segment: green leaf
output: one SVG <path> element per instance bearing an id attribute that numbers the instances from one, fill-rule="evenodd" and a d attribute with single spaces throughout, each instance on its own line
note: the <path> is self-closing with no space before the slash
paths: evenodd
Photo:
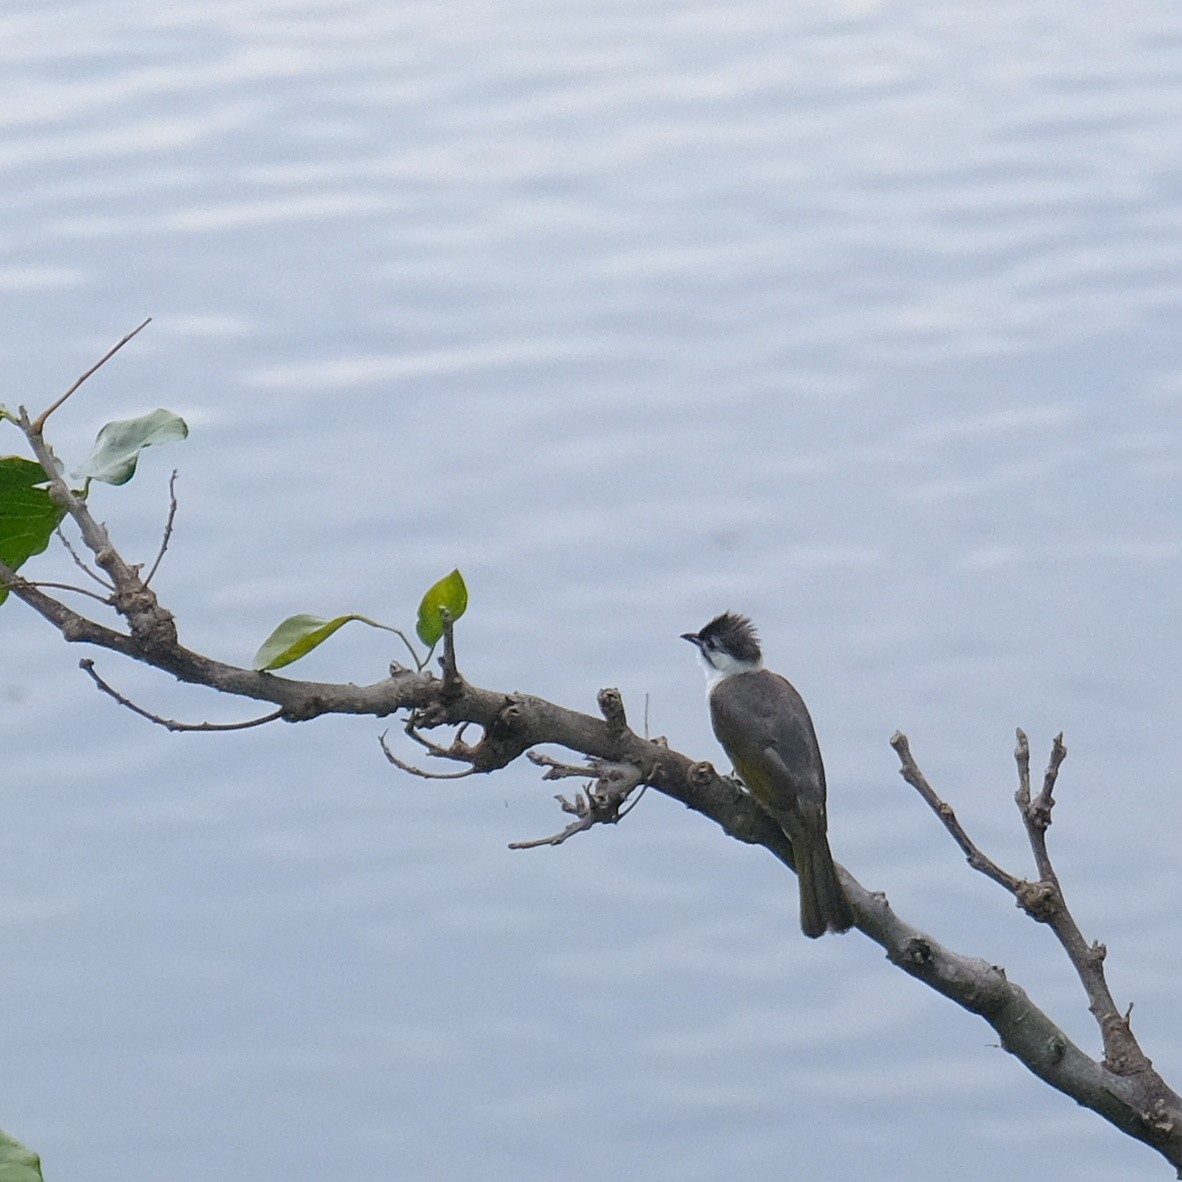
<path id="1" fill-rule="evenodd" d="M 271 634 L 259 649 L 253 660 L 253 667 L 257 670 L 269 671 L 286 666 L 301 658 L 318 646 L 349 621 L 356 620 L 379 628 L 384 627 L 361 615 L 351 614 L 342 615 L 329 620 L 307 614 L 298 614 L 285 619 Z"/>
<path id="2" fill-rule="evenodd" d="M 297 614 L 286 619 L 277 626 L 255 654 L 252 666 L 257 670 L 272 670 L 291 664 L 317 647 L 349 621 L 363 618 L 352 614 L 342 615 L 329 620 L 308 614 Z"/>
<path id="3" fill-rule="evenodd" d="M 189 429 L 183 419 L 168 410 L 158 409 L 137 418 L 112 421 L 101 428 L 90 456 L 74 474 L 77 478 L 98 480 L 114 485 L 123 485 L 135 474 L 140 451 L 147 446 L 187 438 Z"/>
<path id="4" fill-rule="evenodd" d="M 453 622 L 465 612 L 468 602 L 468 592 L 460 571 L 455 568 L 451 573 L 438 581 L 425 594 L 419 607 L 416 631 L 423 643 L 433 648 L 443 635 L 443 622 L 441 610 L 446 608 Z"/>
<path id="5" fill-rule="evenodd" d="M 45 551 L 55 529 L 65 515 L 65 509 L 52 502 L 44 485 L 46 476 L 39 464 L 19 456 L 0 457 L 0 558 L 10 569 L 17 570 L 29 557 Z M 0 586 L 0 604 L 7 596 L 8 590 Z"/>
<path id="6" fill-rule="evenodd" d="M 0 1131 L 0 1182 L 43 1182 L 39 1155 Z"/>

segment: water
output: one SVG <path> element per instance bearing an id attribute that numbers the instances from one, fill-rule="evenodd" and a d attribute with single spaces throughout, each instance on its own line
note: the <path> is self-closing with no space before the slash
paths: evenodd
<path id="1" fill-rule="evenodd" d="M 591 708 L 600 685 L 620 685 L 634 722 L 713 759 L 699 671 L 677 635 L 728 606 L 756 617 L 772 664 L 792 677 L 812 707 L 830 771 L 834 847 L 855 873 L 942 941 L 1005 966 L 1089 1050 L 1097 1046 L 1079 990 L 1045 938 L 963 862 L 899 779 L 886 740 L 897 726 L 980 843 L 1017 873 L 1030 867 L 1011 804 L 1013 726 L 1027 727 L 1040 762 L 1061 727 L 1069 745 L 1052 848 L 1084 932 L 1108 944 L 1111 983 L 1158 1067 L 1179 1085 L 1178 754 L 1179 266 L 1182 17 L 1164 5 L 1000 5 L 975 13 L 935 5 L 589 4 L 174 3 L 7 4 L 0 16 L 2 402 L 42 406 L 147 314 L 154 324 L 52 421 L 58 451 L 76 463 L 103 420 L 167 405 L 191 421 L 189 442 L 148 454 L 134 483 L 95 499 L 130 558 L 154 554 L 174 465 L 182 508 L 158 586 L 190 645 L 241 663 L 284 615 L 357 611 L 407 626 L 423 589 L 458 562 L 473 592 L 460 657 L 473 681 Z M 41 1151 L 52 1179 L 259 1177 L 749 1178 L 1128 1177 L 1158 1169 L 1151 1155 L 1046 1089 L 995 1048 L 991 1031 L 890 969 L 860 936 L 807 944 L 795 934 L 794 887 L 773 864 L 652 793 L 619 829 L 527 855 L 504 848 L 563 822 L 530 768 L 445 786 L 399 778 L 379 756 L 376 722 L 349 719 L 215 737 L 166 735 L 96 695 L 69 650 L 19 604 L 0 610 L 4 1011 L 9 1016 L 0 1125 Z M 195 721 L 251 713 L 99 655 L 100 670 L 146 706 Z M 306 676 L 373 681 L 396 652 L 349 628 L 306 661 Z"/>

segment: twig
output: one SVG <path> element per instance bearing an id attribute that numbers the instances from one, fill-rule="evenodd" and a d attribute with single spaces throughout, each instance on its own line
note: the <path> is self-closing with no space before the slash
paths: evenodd
<path id="1" fill-rule="evenodd" d="M 48 418 L 68 400 L 88 379 L 151 322 L 151 316 L 126 335 L 93 365 L 79 377 L 67 391 L 32 421 L 30 428 L 34 434 L 40 435 Z"/>
<path id="2" fill-rule="evenodd" d="M 413 716 L 404 727 L 405 732 L 410 739 L 421 746 L 430 754 L 436 757 L 457 760 L 466 760 L 473 749 L 461 740 L 470 723 L 465 722 L 458 729 L 447 747 L 440 745 L 420 733 Z"/>
<path id="3" fill-rule="evenodd" d="M 915 762 L 911 753 L 907 736 L 897 731 L 889 742 L 901 761 L 900 775 L 919 792 L 922 798 L 936 814 L 965 855 L 969 865 L 1016 895 L 1023 881 L 1006 872 L 983 853 L 969 837 L 957 818 L 953 809 L 936 794 Z"/>
<path id="4" fill-rule="evenodd" d="M 422 779 L 435 780 L 454 780 L 474 775 L 478 769 L 471 766 L 460 771 L 443 773 L 431 772 L 403 761 L 392 752 L 386 741 L 387 732 L 383 732 L 379 737 L 379 742 L 388 761 L 398 769 Z M 446 754 L 441 751 L 432 754 Z"/>
<path id="5" fill-rule="evenodd" d="M 512 850 L 536 849 L 545 846 L 558 846 L 579 832 L 584 832 L 600 821 L 595 816 L 585 797 L 580 793 L 573 804 L 560 794 L 555 797 L 564 812 L 577 814 L 578 819 L 567 826 L 562 831 L 548 837 L 510 842 L 508 848 Z"/>
<path id="6" fill-rule="evenodd" d="M 107 607 L 111 605 L 111 595 L 104 596 L 85 588 L 70 584 L 37 580 L 39 581 L 30 581 L 28 585 L 42 590 L 49 589 L 67 591 L 93 599 Z"/>
<path id="7" fill-rule="evenodd" d="M 547 769 L 542 779 L 552 780 L 578 776 L 591 780 L 584 791 L 577 794 L 573 803 L 561 795 L 555 797 L 564 812 L 576 815 L 578 819 L 559 833 L 547 837 L 510 843 L 509 849 L 528 849 L 561 844 L 577 833 L 588 830 L 597 824 L 617 824 L 632 808 L 620 811 L 634 789 L 645 782 L 640 767 L 629 764 L 594 758 L 582 766 L 567 764 L 540 753 L 529 750 L 526 757 L 532 762 Z"/>
<path id="8" fill-rule="evenodd" d="M 191 724 L 165 718 L 140 707 L 115 689 L 98 675 L 92 659 L 82 659 L 79 665 L 92 679 L 100 690 L 133 713 L 173 732 L 220 732 L 250 729 L 283 718 L 285 711 L 281 708 L 257 718 L 235 723 L 209 723 Z"/>
<path id="9" fill-rule="evenodd" d="M 621 808 L 618 814 L 618 820 L 622 820 L 635 809 L 645 794 L 648 788 L 648 781 L 642 781 L 639 787 L 639 791 L 627 803 L 627 807 Z"/>
<path id="10" fill-rule="evenodd" d="M 1029 901 L 1019 898 L 1025 908 L 1050 927 L 1072 964 L 1089 1000 L 1089 1007 L 1101 1030 L 1107 1067 L 1119 1074 L 1130 1074 L 1150 1069 L 1150 1063 L 1132 1033 L 1130 1023 L 1131 1008 L 1122 1016 L 1110 991 L 1103 966 L 1107 950 L 1101 942 L 1088 943 L 1071 913 L 1047 847 L 1047 830 L 1051 823 L 1054 801 L 1053 794 L 1061 766 L 1067 755 L 1061 731 L 1054 739 L 1041 790 L 1032 801 L 1030 796 L 1029 745 L 1025 733 L 1018 729 L 1015 755 L 1020 779 L 1016 799 L 1041 880 L 1028 888 L 1036 893 Z"/>
<path id="11" fill-rule="evenodd" d="M 417 651 L 404 633 L 400 629 L 382 626 L 387 630 L 395 634 L 402 640 L 415 664 L 416 672 L 422 672 L 427 659 L 421 659 Z M 403 667 L 392 661 L 390 668 L 391 678 L 403 671 Z"/>
<path id="12" fill-rule="evenodd" d="M 537 766 L 544 767 L 548 770 L 542 776 L 542 780 L 553 780 L 565 778 L 581 778 L 586 779 L 595 775 L 594 769 L 585 765 L 578 765 L 565 763 L 543 753 L 531 750 L 526 753 L 526 758 Z"/>
<path id="13" fill-rule="evenodd" d="M 1016 745 L 1014 756 L 1018 772 L 1019 785 L 1015 795 L 1015 800 L 1023 816 L 1025 816 L 1029 808 L 1031 798 L 1030 755 L 1028 738 L 1022 728 L 1017 728 L 1016 733 Z"/>
<path id="14" fill-rule="evenodd" d="M 175 493 L 175 486 L 178 473 L 175 468 L 171 474 L 169 482 L 169 493 L 170 505 L 160 546 L 156 557 L 143 581 L 145 587 L 149 586 L 167 550 L 171 537 L 178 507 L 178 503 Z"/>
<path id="15" fill-rule="evenodd" d="M 897 732 L 890 741 L 901 761 L 900 775 L 920 793 L 964 851 L 970 864 L 998 883 L 1016 898 L 1019 906 L 1037 921 L 1047 924 L 1066 953 L 1088 998 L 1089 1007 L 1099 1026 L 1105 1054 L 1105 1066 L 1121 1076 L 1149 1070 L 1151 1065 L 1131 1032 L 1128 1017 L 1121 1015 L 1108 988 L 1103 968 L 1106 949 L 1100 942 L 1088 945 L 1069 910 L 1045 843 L 1053 802 L 1053 791 L 1066 751 L 1061 734 L 1056 737 L 1040 794 L 1032 802 L 1030 794 L 1029 744 L 1025 733 L 1018 729 L 1015 756 L 1020 784 L 1015 796 L 1038 867 L 1039 881 L 1029 882 L 1008 874 L 979 851 L 960 825 L 951 809 L 931 788 L 912 757 L 907 737 Z"/>
<path id="16" fill-rule="evenodd" d="M 1025 734 L 1019 728 L 1016 753 L 1019 769 L 1019 787 L 1017 799 L 1033 854 L 1041 877 L 1058 885 L 1047 848 L 1046 832 L 1051 824 L 1054 804 L 1053 793 L 1060 767 L 1067 754 L 1061 731 L 1054 739 L 1050 759 L 1044 777 L 1043 785 L 1037 797 L 1030 799 L 1030 785 L 1028 744 Z M 1026 757 L 1021 754 L 1025 746 Z"/>
<path id="17" fill-rule="evenodd" d="M 578 777 L 587 779 L 591 774 L 599 777 L 602 773 L 602 766 L 595 761 L 590 765 L 581 765 L 567 764 L 542 753 L 530 750 L 525 755 L 535 765 L 548 768 L 542 778 L 548 780 Z M 648 787 L 648 778 L 640 780 L 640 790 L 633 799 L 629 801 L 627 808 L 620 809 L 617 819 L 621 820 L 636 807 Z M 529 844 L 510 847 L 513 848 L 530 848 Z M 561 801 L 563 797 L 555 797 Z"/>
<path id="18" fill-rule="evenodd" d="M 454 640 L 454 621 L 450 611 L 445 607 L 440 609 L 444 646 L 440 661 L 442 676 L 441 696 L 445 701 L 453 699 L 462 692 L 463 683 L 457 667 Z"/>
<path id="19" fill-rule="evenodd" d="M 56 535 L 75 563 L 86 575 L 110 592 L 114 590 L 113 584 L 101 576 L 88 565 L 77 552 L 62 530 L 60 524 L 55 530 Z"/>

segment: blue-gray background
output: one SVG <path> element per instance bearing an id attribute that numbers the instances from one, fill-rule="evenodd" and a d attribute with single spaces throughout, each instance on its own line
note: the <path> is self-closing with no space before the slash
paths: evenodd
<path id="1" fill-rule="evenodd" d="M 812 707 L 830 771 L 833 842 L 842 861 L 935 937 L 1002 965 L 1092 1051 L 1097 1041 L 1079 989 L 1049 940 L 964 862 L 898 775 L 886 740 L 897 727 L 984 847 L 1019 873 L 1030 866 L 1011 800 L 1013 727 L 1030 730 L 1039 767 L 1058 728 L 1069 744 L 1052 847 L 1084 932 L 1108 943 L 1111 981 L 1159 1069 L 1182 1083 L 1179 675 L 1179 408 L 1182 401 L 1182 10 L 1172 3 L 747 2 L 259 0 L 54 3 L 8 0 L 0 11 L 0 402 L 41 407 L 144 315 L 154 324 L 52 421 L 59 452 L 77 463 L 101 422 L 164 405 L 188 417 L 192 439 L 147 456 L 134 483 L 94 498 L 130 558 L 152 557 L 177 465 L 181 515 L 158 586 L 190 645 L 241 663 L 284 615 L 358 611 L 408 626 L 423 588 L 458 563 L 473 592 L 460 652 L 471 679 L 591 709 L 599 686 L 620 685 L 635 720 L 687 752 L 714 758 L 698 668 L 677 635 L 725 607 L 748 611 Z M 41 1151 L 52 1182 L 190 1182 L 211 1177 L 581 1179 L 1164 1178 L 1166 1166 L 1025 1074 L 982 1024 L 902 976 L 860 935 L 808 943 L 796 931 L 794 883 L 771 861 L 651 793 L 624 825 L 552 850 L 513 854 L 505 845 L 561 825 L 547 785 L 527 766 L 460 784 L 421 784 L 381 760 L 376 720 L 333 720 L 222 737 L 169 735 L 99 697 L 62 641 L 18 602 L 0 611 L 1 1125 Z M 145 705 L 196 720 L 250 713 L 100 654 L 99 669 Z M 305 662 L 308 676 L 375 681 L 399 648 L 359 627 Z"/>

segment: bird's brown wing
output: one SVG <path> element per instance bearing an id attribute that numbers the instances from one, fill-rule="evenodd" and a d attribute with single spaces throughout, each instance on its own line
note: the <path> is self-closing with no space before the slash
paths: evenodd
<path id="1" fill-rule="evenodd" d="M 801 927 L 813 939 L 828 931 L 845 931 L 856 921 L 845 895 L 828 847 L 824 768 L 811 720 L 802 699 L 785 679 L 762 670 L 729 677 L 711 696 L 711 715 L 716 735 L 726 750 L 745 785 L 775 819 L 791 842 L 799 882 Z"/>
<path id="2" fill-rule="evenodd" d="M 726 693 L 714 693 L 711 698 L 711 714 L 714 731 L 750 791 L 776 816 L 797 811 L 824 823 L 825 789 L 824 768 L 810 716 L 801 697 L 786 679 L 766 671 L 737 674 L 726 680 Z"/>

